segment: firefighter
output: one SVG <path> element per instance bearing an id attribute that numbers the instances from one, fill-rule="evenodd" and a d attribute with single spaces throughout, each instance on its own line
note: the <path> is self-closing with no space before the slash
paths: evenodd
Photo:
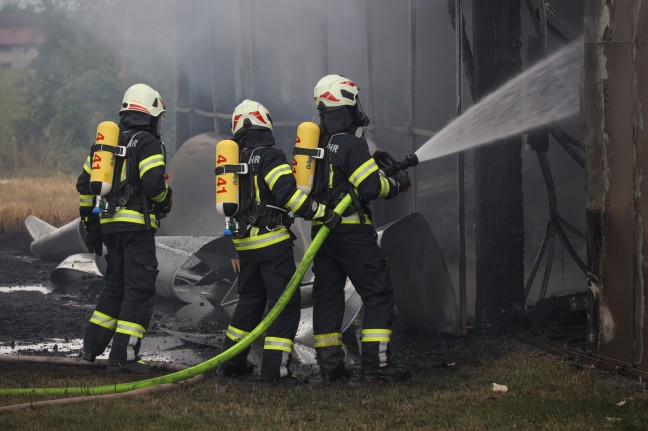
<path id="1" fill-rule="evenodd" d="M 132 86 L 125 92 L 120 111 L 119 146 L 126 148 L 124 157 L 116 157 L 112 188 L 104 200 L 101 215 L 93 214 L 93 198 L 89 186 L 90 175 L 96 161 L 91 152 L 77 181 L 77 189 L 80 194 L 80 214 L 87 233 L 86 242 L 90 250 L 100 256 L 105 243 L 107 265 L 103 289 L 85 332 L 82 358 L 91 362 L 104 351 L 112 338 L 107 372 L 114 373 L 123 371 L 144 374 L 151 372 L 153 368 L 142 361 L 139 355 L 141 342 L 148 328 L 154 307 L 155 283 L 158 272 L 154 235 L 161 219 L 172 209 L 172 191 L 166 182 L 166 151 L 160 136 L 161 117 L 165 111 L 164 103 L 158 92 L 149 86 L 141 83 Z"/>
<path id="2" fill-rule="evenodd" d="M 347 194 L 351 194 L 353 203 L 343 215 L 340 225 L 324 241 L 313 262 L 313 269 L 315 277 L 313 296 L 314 301 L 313 318 L 316 355 L 323 380 L 334 381 L 350 377 L 350 373 L 345 367 L 341 328 L 345 306 L 344 286 L 348 276 L 363 301 L 364 309 L 361 343 L 362 378 L 366 380 L 400 381 L 410 377 L 410 372 L 392 364 L 392 316 L 394 308 L 394 295 L 387 262 L 377 243 L 377 235 L 372 223 L 368 202 L 378 198 L 389 199 L 408 189 L 410 182 L 405 170 L 398 171 L 391 177 L 383 177 L 370 153 L 363 133 L 370 121 L 362 109 L 358 97 L 359 89 L 353 81 L 340 75 L 326 75 L 314 87 L 314 101 L 320 116 L 320 147 L 326 149 L 325 162 L 317 164 L 314 185 L 311 196 L 333 209 Z M 312 237 L 316 235 L 321 225 L 316 220 L 312 224 Z"/>
<path id="3" fill-rule="evenodd" d="M 294 176 L 283 152 L 274 146 L 273 126 L 270 114 L 262 104 L 249 100 L 245 100 L 234 109 L 231 128 L 234 140 L 239 146 L 240 151 L 239 162 L 248 164 L 248 173 L 239 175 L 239 212 L 234 216 L 239 228 L 232 239 L 239 258 L 240 271 L 238 279 L 238 290 L 239 300 L 231 321 L 226 331 L 224 349 L 233 346 L 259 324 L 267 307 L 273 308 L 296 269 L 293 250 L 294 234 L 289 230 L 292 220 L 290 212 L 306 219 L 317 219 L 333 229 L 340 219 L 339 215 L 317 203 L 297 188 Z M 298 289 L 281 313 L 268 329 L 265 335 L 260 377 L 262 383 L 288 385 L 306 383 L 302 378 L 293 374 L 290 369 L 291 355 L 300 318 L 300 295 Z M 220 367 L 223 375 L 238 376 L 252 373 L 254 367 L 247 359 L 249 348 Z"/>

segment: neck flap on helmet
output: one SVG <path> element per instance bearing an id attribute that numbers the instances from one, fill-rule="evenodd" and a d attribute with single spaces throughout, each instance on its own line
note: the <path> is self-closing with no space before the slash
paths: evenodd
<path id="1" fill-rule="evenodd" d="M 122 111 L 120 114 L 121 120 L 120 122 L 124 129 L 133 129 L 147 131 L 160 139 L 161 114 L 157 117 L 152 117 L 151 115 L 141 112 L 128 110 L 130 111 Z"/>
<path id="2" fill-rule="evenodd" d="M 244 129 L 235 135 L 232 139 L 242 148 L 255 148 L 263 146 L 270 146 L 275 144 L 275 140 L 271 130 L 264 128 L 262 129 Z"/>
<path id="3" fill-rule="evenodd" d="M 344 106 L 336 109 L 326 110 L 321 110 L 320 113 L 321 122 L 320 126 L 324 134 L 330 135 L 341 132 L 355 134 L 356 130 L 361 127 L 367 127 L 370 120 L 364 113 L 359 102 L 354 106 Z"/>

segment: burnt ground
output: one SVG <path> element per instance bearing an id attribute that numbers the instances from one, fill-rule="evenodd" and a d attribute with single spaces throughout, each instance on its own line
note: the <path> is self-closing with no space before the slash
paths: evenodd
<path id="1" fill-rule="evenodd" d="M 0 355 L 7 354 L 73 356 L 79 352 L 79 344 L 102 287 L 102 279 L 97 279 L 82 286 L 71 286 L 64 289 L 56 289 L 50 281 L 50 273 L 59 263 L 40 261 L 33 256 L 29 248 L 30 240 L 26 234 L 16 234 L 0 233 Z M 163 346 L 152 345 L 149 349 L 159 350 L 178 349 L 184 344 L 170 336 L 163 329 L 198 332 L 205 334 L 217 334 L 226 323 L 224 317 L 211 314 L 211 318 L 191 319 L 178 312 L 186 304 L 176 304 L 158 300 L 147 337 L 158 338 Z M 193 355 L 185 355 L 169 354 L 167 359 L 186 363 L 194 361 Z M 207 348 L 205 353 L 210 354 L 215 350 Z M 35 287 L 41 290 L 28 290 Z"/>
<path id="2" fill-rule="evenodd" d="M 81 288 L 71 288 L 44 293 L 36 291 L 20 291 L 26 286 L 41 286 L 46 290 L 54 289 L 48 275 L 56 267 L 56 263 L 38 261 L 32 255 L 29 248 L 30 239 L 24 234 L 0 233 L 0 355 L 38 355 L 75 356 L 78 352 L 84 330 L 101 289 L 101 279 L 97 280 Z M 217 347 L 222 340 L 222 334 L 229 320 L 218 304 L 195 304 L 191 306 L 166 302 L 158 300 L 150 329 L 143 343 L 142 354 L 147 359 L 168 361 L 184 365 L 193 365 L 217 355 L 221 350 Z M 406 327 L 396 318 L 394 329 L 395 360 L 407 365 L 415 372 L 436 367 L 445 367 L 449 364 L 472 363 L 486 357 L 494 357 L 522 345 L 507 335 L 495 337 L 455 336 L 441 336 L 418 332 Z M 206 338 L 200 340 L 172 336 L 168 330 L 201 335 Z M 258 364 L 260 351 L 258 340 L 249 358 Z M 297 370 L 306 373 L 316 373 L 316 368 L 308 366 Z M 573 334 L 566 334 L 565 344 L 574 338 Z M 583 338 L 577 335 L 577 342 Z"/>
<path id="3" fill-rule="evenodd" d="M 39 261 L 32 256 L 29 247 L 30 242 L 26 235 L 0 233 L 0 286 L 13 288 L 16 292 L 0 293 L 0 343 L 36 342 L 53 334 L 63 337 L 70 337 L 82 328 L 87 310 L 82 307 L 71 306 L 71 299 L 64 295 L 48 295 L 31 291 L 21 291 L 17 288 L 29 286 L 51 287 L 48 276 L 57 264 Z"/>

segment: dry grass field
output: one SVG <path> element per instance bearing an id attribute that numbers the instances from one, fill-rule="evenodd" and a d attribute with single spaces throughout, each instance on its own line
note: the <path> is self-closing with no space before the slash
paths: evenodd
<path id="1" fill-rule="evenodd" d="M 195 386 L 129 398 L 30 408 L 16 411 L 0 411 L 0 429 L 21 430 L 216 430 L 435 430 L 645 430 L 648 419 L 648 398 L 626 382 L 621 382 L 612 375 L 602 375 L 595 370 L 550 356 L 536 350 L 519 346 L 501 351 L 494 357 L 478 354 L 474 361 L 458 364 L 452 367 L 432 366 L 418 370 L 412 380 L 397 384 L 379 384 L 355 381 L 339 384 L 315 383 L 298 387 L 267 387 L 251 381 L 213 377 Z M 51 369 L 44 375 L 32 369 L 14 367 L 0 370 L 0 392 L 6 387 L 87 386 L 106 382 L 107 376 L 95 377 L 71 370 L 56 377 Z M 0 396 L 0 406 L 37 401 L 53 397 Z M 491 387 L 494 381 L 508 386 L 508 392 L 494 392 Z"/>
<path id="2" fill-rule="evenodd" d="M 77 217 L 78 213 L 79 198 L 75 187 L 76 183 L 76 177 L 62 174 L 54 174 L 49 176 L 37 178 L 29 177 L 14 177 L 0 180 L 0 232 L 19 232 L 24 231 L 24 219 L 31 214 L 57 227 L 61 226 Z"/>

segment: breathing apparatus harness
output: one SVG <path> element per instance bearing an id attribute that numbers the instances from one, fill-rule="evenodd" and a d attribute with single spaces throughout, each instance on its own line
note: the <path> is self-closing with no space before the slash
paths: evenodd
<path id="1" fill-rule="evenodd" d="M 109 151 L 117 155 L 117 159 L 114 174 L 112 191 L 101 201 L 102 216 L 108 218 L 113 216 L 117 210 L 124 208 L 140 212 L 144 214 L 145 224 L 147 230 L 151 228 L 150 219 L 150 214 L 154 212 L 158 221 L 167 216 L 164 212 L 159 210 L 154 203 L 150 204 L 147 197 L 142 190 L 141 183 L 136 186 L 133 184 L 131 170 L 134 152 L 138 142 L 135 138 L 145 131 L 138 130 L 128 130 L 120 134 L 118 146 L 113 146 L 97 144 L 92 147 L 92 151 Z M 160 140 L 163 153 L 163 159 L 166 164 L 166 148 L 163 142 Z M 134 202 L 132 198 L 137 195 L 141 195 L 141 202 Z M 125 175 L 121 175 L 125 168 Z M 128 163 L 125 167 L 123 163 Z M 115 181 L 118 177 L 120 181 Z"/>
<path id="2" fill-rule="evenodd" d="M 365 215 L 371 219 L 372 213 L 369 207 L 369 203 L 359 197 L 354 187 L 347 179 L 334 189 L 329 188 L 330 162 L 330 155 L 329 146 L 335 137 L 343 133 L 338 133 L 328 136 L 321 136 L 319 148 L 324 154 L 320 162 L 316 165 L 312 191 L 310 195 L 318 201 L 324 203 L 328 208 L 335 208 L 348 193 L 351 198 L 351 204 L 341 216 L 347 217 L 357 212 L 361 223 L 365 223 Z"/>
<path id="3" fill-rule="evenodd" d="M 256 202 L 256 191 L 253 182 L 253 175 L 249 175 L 249 169 L 246 169 L 240 176 L 240 186 L 239 193 L 240 197 L 239 210 L 234 217 L 238 224 L 234 230 L 234 237 L 239 238 L 243 237 L 251 227 L 264 228 L 270 231 L 283 227 L 289 228 L 295 220 L 290 216 L 288 211 L 282 208 L 268 204 L 270 194 L 266 195 L 260 202 Z M 239 160 L 244 161 L 242 164 L 249 166 L 251 158 L 257 153 L 262 152 L 269 147 L 267 145 L 254 148 L 241 148 L 239 151 Z"/>

